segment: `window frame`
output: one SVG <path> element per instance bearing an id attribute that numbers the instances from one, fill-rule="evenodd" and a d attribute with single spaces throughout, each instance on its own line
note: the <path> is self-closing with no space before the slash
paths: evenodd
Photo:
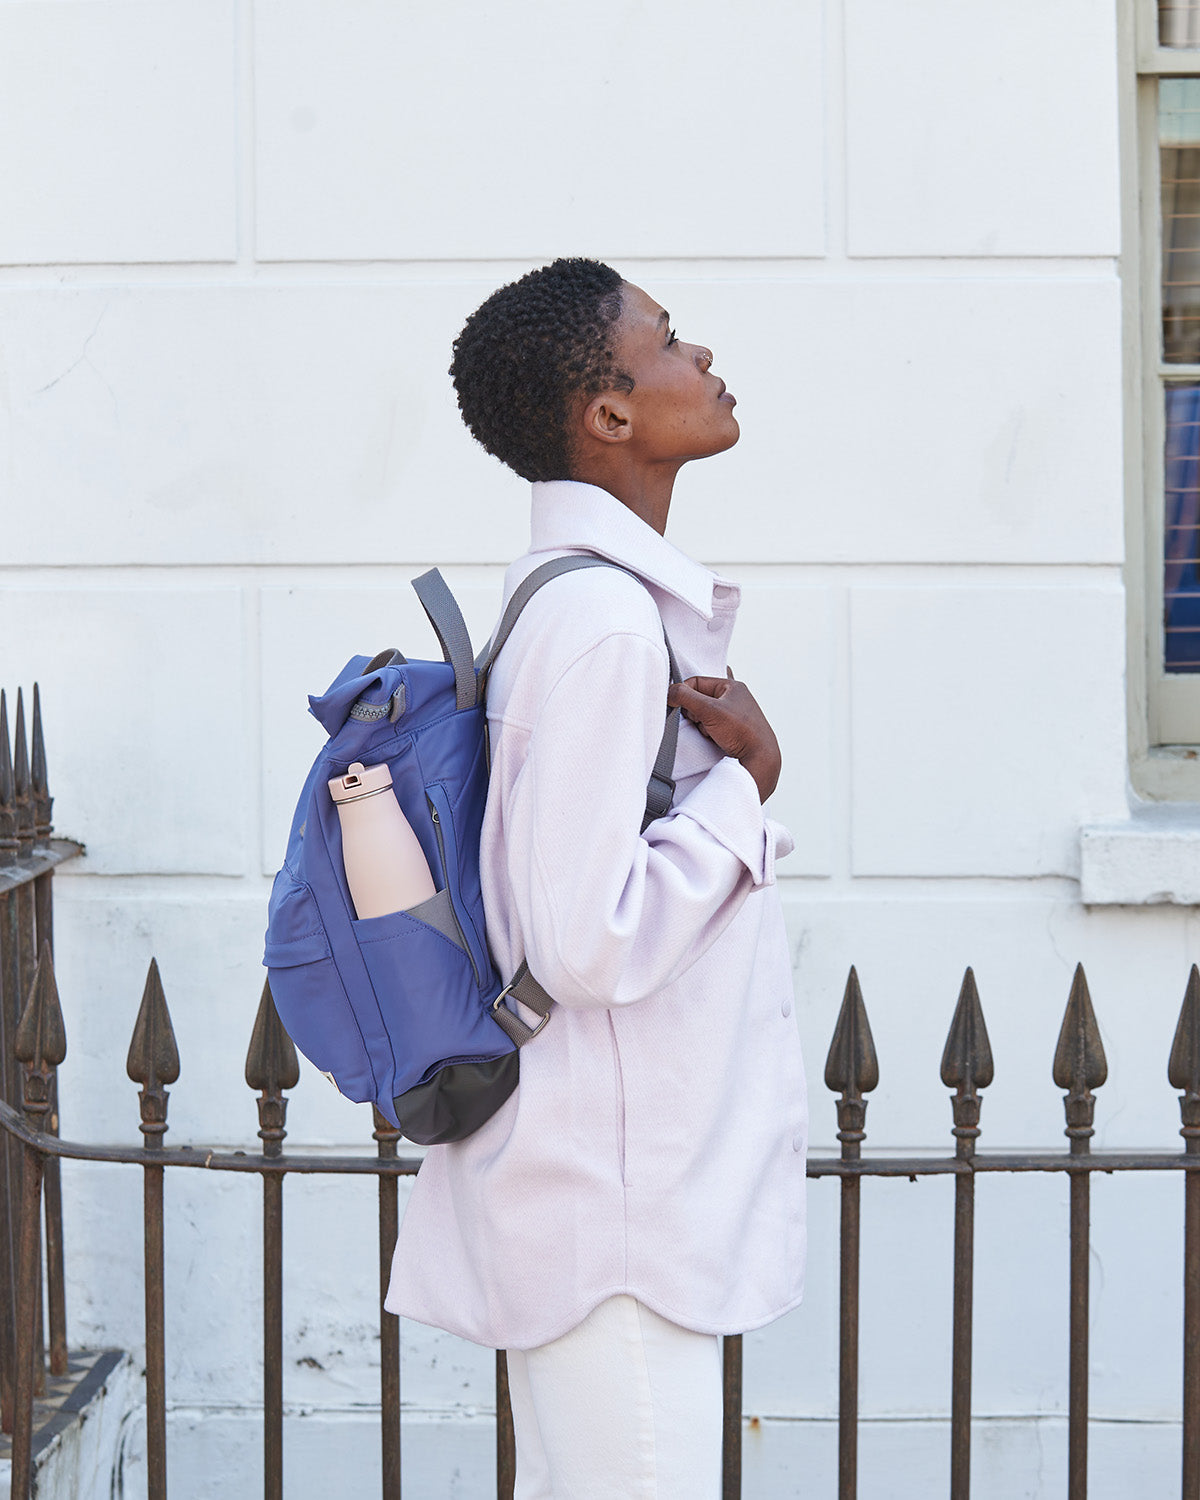
<path id="1" fill-rule="evenodd" d="M 1158 46 L 1158 0 L 1126 0 L 1120 11 L 1122 54 L 1128 61 L 1121 69 L 1121 154 L 1123 242 L 1120 264 L 1126 361 L 1125 477 L 1127 494 L 1126 569 L 1130 767 L 1134 791 L 1148 799 L 1200 801 L 1200 674 L 1168 674 L 1162 669 L 1164 428 L 1163 391 L 1167 380 L 1200 381 L 1200 364 L 1169 364 L 1162 359 L 1161 235 L 1158 82 L 1163 77 L 1200 77 L 1200 46 L 1184 48 Z"/>

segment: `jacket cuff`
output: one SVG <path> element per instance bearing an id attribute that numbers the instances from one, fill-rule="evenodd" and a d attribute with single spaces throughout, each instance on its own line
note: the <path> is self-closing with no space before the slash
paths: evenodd
<path id="1" fill-rule="evenodd" d="M 787 827 L 768 816 L 765 820 L 768 838 L 774 840 L 774 860 L 781 859 L 792 853 L 795 848 L 795 838 Z"/>
<path id="2" fill-rule="evenodd" d="M 697 786 L 672 808 L 672 815 L 686 816 L 703 828 L 741 861 L 750 873 L 755 888 L 774 883 L 779 825 L 765 818 L 756 785 L 750 773 L 734 758 L 726 756 L 711 767 Z"/>

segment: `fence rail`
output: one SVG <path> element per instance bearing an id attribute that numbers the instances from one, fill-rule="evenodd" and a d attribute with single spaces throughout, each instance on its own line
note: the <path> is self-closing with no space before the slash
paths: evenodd
<path id="1" fill-rule="evenodd" d="M 32 1483 L 32 1411 L 48 1355 L 52 1371 L 67 1369 L 58 1164 L 63 1158 L 140 1165 L 143 1174 L 148 1500 L 165 1500 L 167 1448 L 164 1319 L 163 1178 L 167 1168 L 258 1174 L 261 1179 L 263 1243 L 264 1496 L 282 1500 L 284 1472 L 282 1290 L 285 1179 L 289 1174 L 374 1176 L 378 1192 L 380 1301 L 385 1291 L 398 1219 L 398 1177 L 415 1175 L 420 1159 L 399 1154 L 400 1134 L 375 1114 L 375 1155 L 312 1156 L 285 1152 L 287 1094 L 300 1080 L 297 1056 L 264 985 L 244 1065 L 246 1084 L 257 1093 L 259 1153 L 166 1145 L 168 1088 L 179 1075 L 179 1057 L 158 967 L 152 959 L 127 1058 L 127 1073 L 138 1086 L 141 1145 L 93 1145 L 59 1138 L 55 1075 L 67 1048 L 53 965 L 51 883 L 54 867 L 79 847 L 50 839 L 50 805 L 35 688 L 32 759 L 24 753 L 23 704 L 18 697 L 15 757 L 10 757 L 5 698 L 0 692 L 0 1124 L 5 1144 L 0 1154 L 0 1419 L 12 1435 L 12 1496 L 27 1500 Z M 840 1155 L 809 1159 L 808 1176 L 840 1178 L 839 1461 L 838 1500 L 857 1497 L 859 1283 L 862 1178 L 952 1175 L 955 1179 L 950 1368 L 950 1500 L 968 1500 L 971 1480 L 971 1402 L 975 1180 L 988 1173 L 1066 1173 L 1070 1182 L 1069 1237 L 1070 1291 L 1064 1334 L 1070 1345 L 1067 1500 L 1085 1500 L 1087 1492 L 1090 1182 L 1093 1172 L 1182 1172 L 1185 1201 L 1181 1492 L 1185 1500 L 1200 1498 L 1200 973 L 1192 966 L 1168 1062 L 1168 1083 L 1180 1092 L 1182 1152 L 1091 1152 L 1096 1094 L 1108 1072 L 1083 968 L 1075 971 L 1051 1071 L 1064 1096 L 1066 1152 L 980 1153 L 982 1092 L 993 1081 L 993 1059 L 973 972 L 965 973 L 941 1062 L 941 1080 L 950 1093 L 952 1153 L 871 1158 L 863 1155 L 868 1094 L 879 1084 L 879 1065 L 857 974 L 851 968 L 825 1068 L 825 1083 L 835 1097 Z M 381 1443 L 383 1500 L 401 1496 L 400 1320 L 381 1311 Z M 742 1339 L 724 1339 L 723 1500 L 741 1497 Z M 512 1500 L 514 1447 L 503 1352 L 496 1358 L 497 1500 Z M 44 1254 L 39 1243 L 43 1201 L 47 1212 Z M 48 1310 L 42 1327 L 43 1279 Z"/>

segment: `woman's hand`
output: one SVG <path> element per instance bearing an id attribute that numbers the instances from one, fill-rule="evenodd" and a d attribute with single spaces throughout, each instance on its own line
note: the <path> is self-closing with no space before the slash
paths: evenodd
<path id="1" fill-rule="evenodd" d="M 728 668 L 728 678 L 692 677 L 669 688 L 668 705 L 680 707 L 684 715 L 727 755 L 733 756 L 749 771 L 758 788 L 760 801 L 764 802 L 776 787 L 781 767 L 781 755 L 775 734 L 757 702 L 745 684 L 735 679 Z"/>

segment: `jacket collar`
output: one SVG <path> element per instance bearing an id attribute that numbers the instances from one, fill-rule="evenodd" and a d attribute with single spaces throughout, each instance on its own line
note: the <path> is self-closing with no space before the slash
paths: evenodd
<path id="1" fill-rule="evenodd" d="M 531 552 L 586 549 L 634 571 L 639 577 L 673 595 L 707 620 L 713 618 L 713 588 L 724 581 L 680 551 L 617 499 L 599 487 L 581 481 L 561 480 L 532 483 Z"/>

